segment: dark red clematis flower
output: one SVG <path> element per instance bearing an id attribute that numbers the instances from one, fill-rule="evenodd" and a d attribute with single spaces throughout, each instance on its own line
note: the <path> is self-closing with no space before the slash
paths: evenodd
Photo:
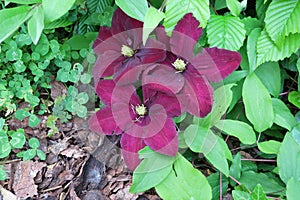
<path id="1" fill-rule="evenodd" d="M 113 80 L 101 80 L 98 82 L 97 93 L 106 106 L 101 109 L 90 119 L 89 124 L 91 130 L 98 133 L 107 135 L 118 134 L 122 134 L 121 140 L 121 144 L 123 156 L 126 163 L 130 169 L 134 170 L 140 161 L 138 157 L 138 151 L 147 145 L 155 151 L 170 156 L 175 156 L 178 150 L 178 141 L 176 128 L 172 118 L 172 117 L 181 115 L 180 105 L 175 96 L 151 90 L 156 87 L 150 84 L 142 86 L 143 100 L 141 101 L 139 96 L 137 95 L 136 90 L 132 85 L 120 86 L 116 85 Z"/>
<path id="2" fill-rule="evenodd" d="M 147 45 L 143 46 L 142 41 L 142 31 L 143 23 L 126 15 L 122 10 L 118 8 L 115 12 L 112 19 L 112 27 L 100 27 L 99 34 L 93 46 L 94 50 L 98 57 L 93 69 L 94 78 L 101 78 L 111 76 L 117 77 L 125 71 L 130 69 L 140 63 L 143 64 L 150 63 L 159 62 L 164 60 L 166 56 L 164 49 L 164 44 L 156 40 L 152 39 L 148 39 L 146 44 Z"/>
<path id="3" fill-rule="evenodd" d="M 213 90 L 209 82 L 218 82 L 222 80 L 236 69 L 239 65 L 241 61 L 241 55 L 237 52 L 215 48 L 206 48 L 202 49 L 202 52 L 196 55 L 194 53 L 194 48 L 198 40 L 201 36 L 203 30 L 199 27 L 199 23 L 190 12 L 184 16 L 177 24 L 170 38 L 167 37 L 163 29 L 157 29 L 157 36 L 158 40 L 165 41 L 168 45 L 169 52 L 167 54 L 167 59 L 158 66 L 150 68 L 143 74 L 143 83 L 146 84 L 149 82 L 155 82 L 159 85 L 167 86 L 172 92 L 177 93 L 177 96 L 183 105 L 185 111 L 199 117 L 205 117 L 211 110 L 213 102 Z"/>

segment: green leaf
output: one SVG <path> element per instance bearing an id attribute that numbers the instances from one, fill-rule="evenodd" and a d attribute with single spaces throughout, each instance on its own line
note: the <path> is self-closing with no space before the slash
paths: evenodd
<path id="1" fill-rule="evenodd" d="M 152 150 L 148 147 L 145 147 L 144 149 L 139 152 L 140 156 L 140 157 L 144 158 L 137 168 L 135 170 L 133 174 L 133 183 L 130 189 L 130 192 L 135 193 L 142 192 L 148 190 L 153 187 L 157 186 L 159 184 L 168 176 L 172 169 L 172 166 L 176 158 L 175 156 L 173 157 L 168 156 L 157 153 Z"/>
<path id="2" fill-rule="evenodd" d="M 204 128 L 194 124 L 191 124 L 184 132 L 184 136 L 186 143 L 192 151 L 196 152 L 203 153 L 206 158 L 219 170 L 225 175 L 228 176 L 229 174 L 229 170 L 228 163 L 226 159 L 232 160 L 232 156 L 230 150 L 229 151 L 227 144 L 224 142 L 225 141 L 213 133 L 210 129 Z"/>
<path id="3" fill-rule="evenodd" d="M 279 174 L 281 179 L 286 183 L 292 178 L 295 178 L 296 180 L 300 180 L 300 143 L 296 141 L 292 134 L 288 132 L 285 136 L 280 148 L 277 159 L 277 163 L 279 168 Z"/>
<path id="4" fill-rule="evenodd" d="M 226 0 L 227 7 L 228 7 L 230 11 L 233 16 L 239 16 L 240 12 L 242 11 L 242 7 L 239 1 L 237 0 Z"/>
<path id="5" fill-rule="evenodd" d="M 20 109 L 15 112 L 15 117 L 19 120 L 21 121 L 25 118 L 31 115 L 30 114 L 29 112 L 24 110 L 25 109 Z"/>
<path id="6" fill-rule="evenodd" d="M 230 16 L 231 15 L 225 16 L 220 16 L 214 15 L 210 18 L 207 29 L 208 43 L 212 46 L 226 49 L 236 51 L 240 49 L 243 44 L 243 42 L 245 38 L 246 31 L 242 22 L 238 17 Z"/>
<path id="7" fill-rule="evenodd" d="M 155 188 L 157 192 L 162 199 L 193 199 L 210 200 L 212 197 L 211 188 L 208 182 L 203 174 L 198 170 L 194 169 L 190 162 L 188 161 L 182 156 L 179 153 L 174 164 L 174 168 L 164 180 L 164 181 L 159 184 Z"/>
<path id="8" fill-rule="evenodd" d="M 300 1 L 298 0 L 276 0 L 271 2 L 266 12 L 265 22 L 266 30 L 272 39 L 277 45 L 281 45 L 284 40 L 285 39 L 283 38 L 291 33 L 300 33 L 300 24 L 298 23 L 297 23 L 300 17 Z"/>
<path id="9" fill-rule="evenodd" d="M 25 161 L 27 161 L 34 158 L 36 155 L 36 150 L 34 149 L 29 149 L 25 151 L 24 150 L 23 156 L 22 156 Z"/>
<path id="10" fill-rule="evenodd" d="M 19 7 L 4 9 L 0 10 L 0 27 L 2 27 L 0 31 L 0 43 L 6 39 L 23 24 L 32 14 L 32 12 L 30 12 L 31 7 L 29 6 L 17 6 Z"/>
<path id="11" fill-rule="evenodd" d="M 240 121 L 227 119 L 228 120 L 220 120 L 215 126 L 223 132 L 229 135 L 236 137 L 244 144 L 254 144 L 256 141 L 256 135 L 251 126 L 246 123 Z"/>
<path id="12" fill-rule="evenodd" d="M 87 113 L 87 107 L 79 104 L 75 110 L 74 109 L 75 113 L 79 116 L 78 117 L 82 118 L 86 117 Z"/>
<path id="13" fill-rule="evenodd" d="M 29 139 L 28 143 L 31 148 L 35 149 L 39 147 L 40 145 L 40 143 L 38 139 L 36 138 L 33 138 Z"/>
<path id="14" fill-rule="evenodd" d="M 138 20 L 144 22 L 145 16 L 147 12 L 148 8 L 148 5 L 147 0 L 115 0 L 116 4 L 129 16 Z"/>
<path id="15" fill-rule="evenodd" d="M 250 200 L 250 194 L 246 192 L 237 190 L 233 190 L 232 192 L 232 196 L 234 200 Z"/>
<path id="16" fill-rule="evenodd" d="M 19 131 L 16 132 L 11 135 L 10 145 L 11 143 L 12 148 L 23 148 L 24 144 L 25 146 L 26 138 L 24 134 L 24 130 L 23 132 Z"/>
<path id="17" fill-rule="evenodd" d="M 262 27 L 262 23 L 256 18 L 248 17 L 246 17 L 242 19 L 242 21 L 244 24 L 244 26 L 246 30 L 246 35 L 250 35 L 250 34 L 253 30 L 257 28 L 261 28 Z"/>
<path id="18" fill-rule="evenodd" d="M 2 130 L 5 123 L 5 119 L 1 117 L 0 120 L 0 132 Z"/>
<path id="19" fill-rule="evenodd" d="M 32 114 L 29 118 L 29 126 L 32 127 L 36 127 L 41 121 L 37 116 L 33 114 L 33 116 Z"/>
<path id="20" fill-rule="evenodd" d="M 69 19 L 65 18 L 60 18 L 52 22 L 47 22 L 45 25 L 44 29 L 53 29 L 62 27 L 66 27 L 72 24 L 72 23 Z"/>
<path id="21" fill-rule="evenodd" d="M 1 167 L 0 165 L 0 180 L 2 181 L 7 179 L 7 175 L 5 170 L 2 165 Z"/>
<path id="22" fill-rule="evenodd" d="M 28 33 L 30 36 L 34 44 L 36 45 L 38 42 L 44 28 L 44 14 L 43 9 L 40 5 L 35 11 L 33 15 L 29 21 L 28 22 Z"/>
<path id="23" fill-rule="evenodd" d="M 161 20 L 165 18 L 165 14 L 162 12 L 153 7 L 150 7 L 147 11 L 144 22 L 143 27 L 143 44 L 145 45 L 149 35 L 157 26 L 160 22 Z"/>
<path id="24" fill-rule="evenodd" d="M 296 125 L 296 121 L 295 118 L 284 102 L 279 99 L 274 99 L 273 97 L 272 101 L 274 112 L 274 123 L 280 126 L 285 128 L 290 131 L 291 131 L 294 126 Z"/>
<path id="25" fill-rule="evenodd" d="M 31 4 L 40 3 L 43 1 L 41 0 L 7 0 L 5 1 L 9 3 L 12 2 L 10 3 L 24 4 Z"/>
<path id="26" fill-rule="evenodd" d="M 78 94 L 76 98 L 78 103 L 82 104 L 86 104 L 88 102 L 89 98 L 88 94 L 86 92 L 82 92 Z"/>
<path id="27" fill-rule="evenodd" d="M 300 185 L 300 181 L 295 180 L 295 178 L 291 178 L 287 183 L 287 187 L 286 194 L 288 200 L 298 200 L 300 195 L 300 189 L 299 191 Z"/>
<path id="28" fill-rule="evenodd" d="M 186 14 L 189 13 L 193 13 L 193 15 L 199 22 L 200 20 L 200 26 L 204 28 L 207 24 L 207 22 L 210 16 L 209 4 L 209 0 L 174 0 L 170 1 L 167 1 L 166 5 L 166 9 L 165 13 L 166 17 L 163 24 L 166 29 L 166 31 L 170 34 L 179 20 Z"/>
<path id="29" fill-rule="evenodd" d="M 92 76 L 90 74 L 86 73 L 82 74 L 80 77 L 80 81 L 84 84 L 89 84 L 91 82 Z"/>
<path id="30" fill-rule="evenodd" d="M 274 62 L 268 62 L 259 66 L 255 71 L 255 73 L 259 78 L 268 90 L 274 97 L 278 97 L 280 93 L 281 87 L 281 74 L 279 64 Z"/>
<path id="31" fill-rule="evenodd" d="M 263 188 L 259 183 L 254 189 L 251 195 L 251 196 L 250 200 L 268 200 L 265 193 L 264 194 Z"/>
<path id="32" fill-rule="evenodd" d="M 9 155 L 11 151 L 11 147 L 10 143 L 4 142 L 6 143 L 2 143 L 1 141 L 0 146 L 0 159 L 4 158 L 8 156 L 9 156 Z"/>
<path id="33" fill-rule="evenodd" d="M 68 12 L 69 8 L 70 10 L 71 8 L 75 2 L 75 0 L 43 0 L 42 7 L 43 5 L 45 21 L 47 22 L 51 22 L 57 19 L 58 19 Z"/>
<path id="34" fill-rule="evenodd" d="M 245 186 L 251 191 L 253 191 L 257 184 L 261 184 L 263 188 L 266 193 L 273 193 L 278 192 L 285 189 L 284 188 L 283 186 L 282 186 L 277 182 L 273 179 L 271 178 L 267 175 L 263 173 L 258 173 L 251 171 L 245 171 L 247 172 L 243 172 L 241 177 L 239 180 L 239 182 L 243 184 Z"/>
<path id="35" fill-rule="evenodd" d="M 220 195 L 220 174 L 221 173 L 217 172 L 213 174 L 212 174 L 207 177 L 207 181 L 208 181 L 212 189 L 212 199 L 214 200 L 219 199 Z M 229 183 L 227 178 L 223 175 L 222 176 L 222 188 L 223 194 L 225 194 L 227 190 L 228 186 Z"/>
<path id="36" fill-rule="evenodd" d="M 255 74 L 251 74 L 246 77 L 243 87 L 243 89 L 242 94 L 244 102 L 246 115 L 247 119 L 254 125 L 254 129 L 259 132 L 261 132 L 271 127 L 273 123 L 273 119 L 274 117 L 271 97 L 268 91 L 259 79 Z"/>
<path id="37" fill-rule="evenodd" d="M 234 177 L 238 181 L 241 176 L 241 171 L 242 167 L 241 162 L 241 157 L 240 153 L 237 153 L 234 157 L 234 158 L 230 167 L 230 176 Z M 236 183 L 235 182 L 231 180 L 231 185 L 235 186 Z"/>
<path id="38" fill-rule="evenodd" d="M 293 91 L 289 93 L 288 97 L 288 101 L 291 102 L 291 103 L 299 108 L 300 108 L 300 92 L 294 91 Z"/>
<path id="39" fill-rule="evenodd" d="M 277 141 L 272 140 L 268 140 L 270 141 L 260 142 L 259 141 L 258 146 L 259 150 L 263 152 L 263 153 L 270 154 L 278 154 L 280 146 L 281 146 L 281 143 Z"/>
<path id="40" fill-rule="evenodd" d="M 247 52 L 248 56 L 249 66 L 250 73 L 254 71 L 256 68 L 257 67 L 256 60 L 257 54 L 256 56 L 257 49 L 256 51 L 257 40 L 261 33 L 261 29 L 259 28 L 255 28 L 255 29 L 251 31 L 247 40 Z"/>
<path id="41" fill-rule="evenodd" d="M 290 55 L 298 50 L 300 45 L 300 34 L 290 34 L 289 36 L 285 37 L 284 41 L 280 47 L 280 48 L 274 44 L 274 43 L 268 35 L 266 31 L 262 31 L 262 32 L 258 39 L 257 44 L 257 65 L 259 65 L 265 62 L 270 61 L 278 61 L 290 56 Z"/>
<path id="42" fill-rule="evenodd" d="M 38 149 L 37 150 L 36 149 L 37 155 L 40 159 L 41 160 L 43 161 L 46 160 L 46 156 L 44 152 L 42 150 Z"/>

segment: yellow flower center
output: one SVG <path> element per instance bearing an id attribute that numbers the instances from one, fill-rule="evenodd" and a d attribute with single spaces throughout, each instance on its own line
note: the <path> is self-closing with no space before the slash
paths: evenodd
<path id="1" fill-rule="evenodd" d="M 142 105 L 137 105 L 135 108 L 136 113 L 140 116 L 142 116 L 146 115 L 147 111 L 146 106 L 145 108 L 144 104 L 140 104 Z"/>
<path id="2" fill-rule="evenodd" d="M 179 59 L 175 59 L 177 60 L 173 63 L 172 64 L 175 69 L 180 72 L 183 72 L 186 68 L 187 63 L 184 62 L 184 60 L 177 58 Z"/>
<path id="3" fill-rule="evenodd" d="M 131 57 L 135 54 L 134 53 L 133 49 L 125 45 L 122 45 L 121 51 L 123 56 L 124 55 L 126 57 Z"/>

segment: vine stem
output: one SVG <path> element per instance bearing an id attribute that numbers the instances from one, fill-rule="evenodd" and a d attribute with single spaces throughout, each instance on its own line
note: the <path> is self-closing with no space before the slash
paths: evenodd
<path id="1" fill-rule="evenodd" d="M 255 159 L 245 158 L 241 158 L 242 161 L 246 161 L 261 162 L 278 162 L 276 160 L 262 159 Z"/>

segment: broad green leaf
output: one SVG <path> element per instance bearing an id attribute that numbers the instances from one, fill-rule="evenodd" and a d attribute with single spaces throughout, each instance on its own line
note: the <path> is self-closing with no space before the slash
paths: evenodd
<path id="1" fill-rule="evenodd" d="M 263 188 L 259 183 L 254 189 L 251 195 L 250 200 L 268 200 L 265 193 L 264 194 Z"/>
<path id="2" fill-rule="evenodd" d="M 13 133 L 11 136 L 10 145 L 11 143 L 12 148 L 23 148 L 24 144 L 25 144 L 26 140 L 24 133 L 20 132 L 16 131 L 18 132 Z"/>
<path id="3" fill-rule="evenodd" d="M 30 36 L 32 40 L 35 45 L 38 43 L 39 39 L 44 28 L 44 14 L 43 9 L 41 6 L 37 8 L 35 12 L 31 18 L 28 22 L 28 33 Z"/>
<path id="4" fill-rule="evenodd" d="M 36 115 L 31 115 L 29 118 L 29 126 L 32 127 L 36 127 L 41 121 Z"/>
<path id="5" fill-rule="evenodd" d="M 189 13 L 193 13 L 193 16 L 200 22 L 200 26 L 204 28 L 207 24 L 207 22 L 210 16 L 209 4 L 209 0 L 173 0 L 171 1 L 167 1 L 166 5 L 166 9 L 165 13 L 166 17 L 163 24 L 166 29 L 166 31 L 170 34 L 179 20 L 186 14 Z"/>
<path id="6" fill-rule="evenodd" d="M 164 181 L 159 184 L 155 188 L 157 192 L 162 199 L 190 199 L 194 199 L 209 200 L 212 199 L 211 188 L 208 182 L 203 174 L 198 170 L 193 168 L 193 167 L 189 161 L 179 154 L 174 164 L 174 170 L 171 171 Z"/>
<path id="7" fill-rule="evenodd" d="M 9 3 L 25 4 L 31 4 L 40 3 L 43 1 L 41 0 L 4 0 Z"/>
<path id="8" fill-rule="evenodd" d="M 153 30 L 157 27 L 161 20 L 165 18 L 165 14 L 162 12 L 153 7 L 150 7 L 147 11 L 146 15 L 145 16 L 143 27 L 143 44 L 145 45 L 148 38 L 148 37 Z"/>
<path id="9" fill-rule="evenodd" d="M 272 96 L 273 95 L 274 97 L 278 97 L 280 93 L 281 87 L 281 74 L 279 64 L 276 62 L 268 62 L 259 66 L 255 71 L 255 73 L 259 78 L 268 90 Z"/>
<path id="10" fill-rule="evenodd" d="M 254 144 L 256 141 L 256 135 L 251 126 L 246 123 L 240 121 L 234 120 L 226 119 L 224 120 L 220 120 L 215 126 L 223 132 L 227 134 L 238 138 L 242 143 L 247 144 Z"/>
<path id="11" fill-rule="evenodd" d="M 34 149 L 37 149 L 40 145 L 40 143 L 38 139 L 36 138 L 30 138 L 28 142 L 29 146 Z"/>
<path id="12" fill-rule="evenodd" d="M 300 181 L 295 180 L 295 178 L 291 178 L 287 183 L 287 187 L 286 194 L 288 200 L 298 200 L 300 195 L 300 189 L 299 191 L 300 185 Z"/>
<path id="13" fill-rule="evenodd" d="M 288 98 L 289 102 L 290 102 L 299 108 L 300 108 L 300 92 L 294 91 L 293 91 L 289 93 Z"/>
<path id="14" fill-rule="evenodd" d="M 226 0 L 227 7 L 228 7 L 230 11 L 233 16 L 239 16 L 240 12 L 242 11 L 242 7 L 239 1 L 237 0 Z"/>
<path id="15" fill-rule="evenodd" d="M 23 119 L 30 116 L 30 113 L 29 112 L 24 110 L 25 109 L 20 109 L 15 112 L 15 116 L 17 119 L 22 121 Z"/>
<path id="16" fill-rule="evenodd" d="M 246 31 L 242 22 L 238 17 L 230 16 L 231 15 L 225 16 L 220 16 L 214 15 L 210 18 L 207 29 L 208 43 L 212 46 L 226 49 L 236 51 L 240 49 L 243 44 L 243 42 L 245 38 Z"/>
<path id="17" fill-rule="evenodd" d="M 280 126 L 285 128 L 290 131 L 291 131 L 294 126 L 296 125 L 296 121 L 294 116 L 293 116 L 291 112 L 284 102 L 279 99 L 277 99 L 273 98 L 272 101 L 274 112 L 274 123 Z"/>
<path id="18" fill-rule="evenodd" d="M 255 70 L 257 66 L 256 62 L 257 54 L 256 55 L 257 49 L 256 51 L 257 40 L 261 33 L 261 29 L 259 28 L 254 28 L 249 35 L 248 39 L 247 40 L 247 52 L 248 56 L 249 66 L 250 73 L 254 71 Z"/>
<path id="19" fill-rule="evenodd" d="M 279 174 L 281 179 L 286 183 L 292 178 L 295 178 L 296 180 L 300 180 L 300 143 L 296 141 L 292 134 L 288 132 L 285 136 L 280 148 L 277 159 L 277 163 L 279 168 Z"/>
<path id="20" fill-rule="evenodd" d="M 212 199 L 214 200 L 219 199 L 220 195 L 220 172 L 215 172 L 217 173 L 212 174 L 207 177 L 207 181 L 208 181 L 212 189 Z M 222 188 L 223 194 L 225 194 L 227 190 L 229 183 L 227 178 L 223 175 L 222 176 Z"/>
<path id="21" fill-rule="evenodd" d="M 258 146 L 259 150 L 266 154 L 278 154 L 280 146 L 281 146 L 281 143 L 277 141 L 273 140 L 268 140 L 270 141 L 260 142 L 259 141 Z"/>
<path id="22" fill-rule="evenodd" d="M 47 22 L 51 22 L 57 19 L 58 19 L 68 12 L 69 8 L 70 10 L 71 8 L 75 2 L 75 0 L 43 0 L 42 6 L 43 6 L 45 21 Z"/>
<path id="23" fill-rule="evenodd" d="M 184 136 L 186 143 L 192 151 L 197 152 L 203 153 L 206 158 L 219 170 L 225 175 L 228 176 L 229 174 L 229 170 L 228 163 L 226 159 L 232 160 L 232 156 L 231 153 L 223 139 L 222 139 L 216 135 L 209 129 L 204 128 L 194 124 L 191 124 L 184 132 Z"/>
<path id="24" fill-rule="evenodd" d="M 172 169 L 172 166 L 176 158 L 177 157 L 172 157 L 160 154 L 153 151 L 148 147 L 144 147 L 147 148 L 139 152 L 142 158 L 143 156 L 144 158 L 137 168 L 135 170 L 133 174 L 133 183 L 130 189 L 130 192 L 135 193 L 142 192 L 147 190 L 158 185 L 159 184 L 168 176 Z"/>
<path id="25" fill-rule="evenodd" d="M 233 190 L 232 192 L 232 196 L 234 200 L 250 200 L 250 194 L 247 192 L 237 190 Z"/>
<path id="26" fill-rule="evenodd" d="M 300 1 L 298 0 L 275 0 L 270 3 L 270 4 L 266 12 L 265 22 L 266 30 L 272 39 L 277 45 L 281 46 L 285 36 L 289 35 L 289 33 L 300 33 L 300 25 L 298 19 L 299 21 L 300 15 Z"/>
<path id="27" fill-rule="evenodd" d="M 300 45 L 300 35 L 299 33 L 293 34 L 288 35 L 290 36 L 285 37 L 284 41 L 282 45 L 280 45 L 280 48 L 272 41 L 265 30 L 263 30 L 257 41 L 257 65 L 259 65 L 265 62 L 270 61 L 278 61 L 290 56 L 290 55 L 298 50 Z"/>
<path id="28" fill-rule="evenodd" d="M 273 123 L 273 119 L 274 117 L 271 97 L 268 91 L 259 79 L 255 74 L 251 74 L 246 77 L 243 87 L 243 91 L 242 94 L 245 107 L 245 110 L 247 118 L 254 126 L 254 129 L 259 132 L 261 132 L 271 127 Z"/>
<path id="29" fill-rule="evenodd" d="M 116 4 L 129 16 L 138 20 L 144 22 L 145 16 L 147 12 L 148 8 L 148 5 L 147 0 L 115 0 Z"/>
<path id="30" fill-rule="evenodd" d="M 266 193 L 271 193 L 278 192 L 285 189 L 284 188 L 284 187 L 280 185 L 277 181 L 271 178 L 267 175 L 263 173 L 258 173 L 251 171 L 245 171 L 247 172 L 243 172 L 241 177 L 239 180 L 239 182 L 243 184 L 245 186 L 251 191 L 253 191 L 257 184 L 261 184 L 261 185 Z"/>
<path id="31" fill-rule="evenodd" d="M 234 158 L 230 167 L 230 176 L 234 177 L 238 181 L 241 176 L 241 171 L 242 167 L 241 162 L 241 157 L 240 153 L 237 153 L 234 157 Z M 237 184 L 234 181 L 230 180 L 231 185 L 234 186 Z"/>
<path id="32" fill-rule="evenodd" d="M 13 8 L 9 8 L 0 10 L 0 27 L 2 27 L 0 30 L 0 43 L 6 39 L 23 24 L 32 14 L 32 12 L 30 12 L 31 8 L 30 6 L 20 6 Z"/>

